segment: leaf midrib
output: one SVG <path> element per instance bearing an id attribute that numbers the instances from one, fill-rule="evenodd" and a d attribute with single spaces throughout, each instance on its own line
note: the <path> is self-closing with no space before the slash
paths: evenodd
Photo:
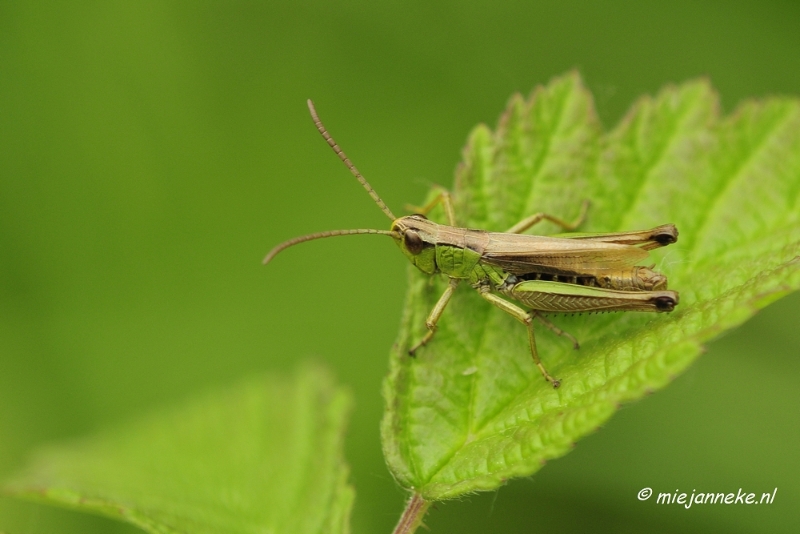
<path id="1" fill-rule="evenodd" d="M 458 446 L 454 447 L 430 475 L 424 484 L 428 484 L 449 464 L 451 460 L 469 444 L 484 438 L 480 435 L 482 430 L 494 422 L 497 415 L 501 413 L 521 396 L 530 390 L 532 384 L 528 383 L 524 388 L 510 397 L 509 401 L 496 408 L 493 414 L 485 419 L 481 425 L 473 430 L 476 397 L 475 390 L 477 373 L 470 377 L 470 390 L 468 402 L 467 427 L 462 441 Z M 563 123 L 568 105 L 572 100 L 575 94 L 571 91 L 560 99 L 557 117 L 552 135 L 547 136 L 539 158 L 535 163 L 533 177 L 527 182 L 531 184 L 525 195 L 529 203 L 530 197 L 541 174 L 542 168 L 541 162 L 546 160 L 551 148 L 553 140 L 562 130 Z M 485 336 L 489 319 L 482 321 L 480 337 L 475 349 L 470 358 L 470 362 L 474 364 L 476 358 L 481 352 L 484 347 Z M 530 106 L 526 106 L 523 101 L 524 114 L 522 120 L 529 121 L 529 114 L 535 103 Z M 489 193 L 486 188 L 488 183 L 484 180 L 481 184 L 482 193 L 485 195 Z M 496 148 L 496 140 L 492 135 L 492 145 Z M 491 304 L 487 302 L 486 306 L 490 308 L 489 312 L 493 311 Z M 562 403 L 560 392 L 556 391 L 560 403 Z M 521 219 L 523 215 L 518 213 L 516 218 Z M 547 412 L 543 409 L 543 415 Z M 495 310 L 500 314 L 500 310 Z M 470 439 L 471 435 L 475 439 Z"/>
<path id="2" fill-rule="evenodd" d="M 627 198 L 629 199 L 624 209 L 620 210 L 620 215 L 616 224 L 616 231 L 624 231 L 628 225 L 625 220 L 638 204 L 643 191 L 651 182 L 651 174 L 664 159 L 677 138 L 677 134 L 692 115 L 694 110 L 694 106 L 686 106 L 676 118 L 670 123 L 670 127 L 656 154 L 647 162 L 641 158 L 642 151 L 638 142 L 643 125 L 641 120 L 636 126 L 636 134 L 634 138 L 635 153 L 638 161 L 642 166 L 641 170 L 638 175 L 639 179 L 635 189 Z M 604 135 L 603 143 L 607 142 L 608 138 L 613 137 L 613 132 Z M 647 102 L 655 106 L 658 99 Z"/>

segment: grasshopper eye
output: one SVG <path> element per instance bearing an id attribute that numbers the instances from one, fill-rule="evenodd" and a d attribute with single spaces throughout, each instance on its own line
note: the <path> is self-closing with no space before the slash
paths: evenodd
<path id="1" fill-rule="evenodd" d="M 404 235 L 404 244 L 407 250 L 413 255 L 418 255 L 422 251 L 424 243 L 422 239 L 418 233 L 412 230 L 407 230 Z"/>

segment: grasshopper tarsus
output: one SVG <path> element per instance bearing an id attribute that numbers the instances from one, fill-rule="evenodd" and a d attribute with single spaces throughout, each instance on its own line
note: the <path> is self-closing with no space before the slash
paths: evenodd
<path id="1" fill-rule="evenodd" d="M 428 327 L 429 329 L 425 336 L 415 345 L 408 351 L 409 356 L 416 357 L 416 352 L 421 348 L 427 344 L 433 338 L 436 328 L 434 323 L 433 325 Z"/>

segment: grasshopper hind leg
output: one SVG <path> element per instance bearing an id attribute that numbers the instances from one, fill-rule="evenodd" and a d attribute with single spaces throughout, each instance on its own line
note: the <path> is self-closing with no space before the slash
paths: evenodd
<path id="1" fill-rule="evenodd" d="M 580 347 L 579 343 L 575 337 L 567 332 L 561 329 L 554 324 L 543 316 L 540 312 L 533 310 L 530 312 L 546 327 L 557 335 L 561 337 L 565 337 L 571 341 L 575 350 L 579 349 Z"/>
<path id="2" fill-rule="evenodd" d="M 554 389 L 557 389 L 560 385 L 560 380 L 556 379 L 552 376 L 549 373 L 541 362 L 536 346 L 532 320 L 527 326 L 530 347 L 533 359 L 535 363 L 546 380 L 551 383 Z"/>

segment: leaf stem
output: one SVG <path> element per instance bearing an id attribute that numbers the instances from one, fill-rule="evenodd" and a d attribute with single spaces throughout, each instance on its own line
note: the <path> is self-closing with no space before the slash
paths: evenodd
<path id="1" fill-rule="evenodd" d="M 398 523 L 392 534 L 413 534 L 422 523 L 422 520 L 426 513 L 431 503 L 430 501 L 425 501 L 419 494 L 414 493 L 408 501 L 405 509 Z"/>

